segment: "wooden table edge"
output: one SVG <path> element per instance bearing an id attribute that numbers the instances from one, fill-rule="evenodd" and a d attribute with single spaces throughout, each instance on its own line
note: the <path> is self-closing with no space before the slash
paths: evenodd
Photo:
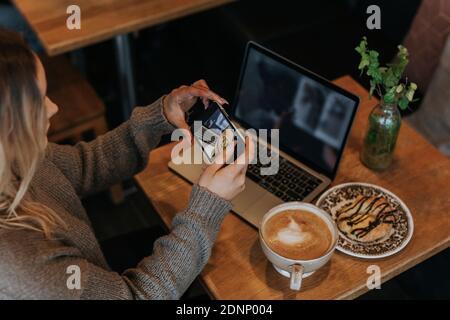
<path id="1" fill-rule="evenodd" d="M 142 18 L 127 24 L 126 23 L 119 26 L 114 25 L 109 29 L 102 30 L 87 40 L 84 38 L 71 38 L 61 41 L 57 44 L 48 44 L 32 22 L 16 3 L 17 0 L 12 0 L 14 5 L 19 11 L 33 30 L 48 55 L 53 56 L 65 53 L 112 39 L 113 38 L 120 35 L 126 34 L 155 26 L 160 24 L 165 23 L 194 14 L 200 13 L 235 1 L 236 0 L 219 0 L 202 4 L 195 7 L 184 9 L 184 8 L 156 18 L 151 21 L 148 21 L 144 18 Z M 76 32 L 79 30 L 71 30 L 71 32 Z"/>

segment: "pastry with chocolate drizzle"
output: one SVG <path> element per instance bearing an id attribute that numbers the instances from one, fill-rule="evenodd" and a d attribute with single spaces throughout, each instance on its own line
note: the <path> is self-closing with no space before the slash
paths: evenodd
<path id="1" fill-rule="evenodd" d="M 340 208 L 336 213 L 336 217 L 337 225 L 340 231 L 349 238 L 356 241 L 365 242 L 379 241 L 388 238 L 391 234 L 393 230 L 393 225 L 396 221 L 395 216 L 396 210 L 392 208 L 388 201 L 382 196 L 366 196 L 360 195 L 351 202 Z"/>

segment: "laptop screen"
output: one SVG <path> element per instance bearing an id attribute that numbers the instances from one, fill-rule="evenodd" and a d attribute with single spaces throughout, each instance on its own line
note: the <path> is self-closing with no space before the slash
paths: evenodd
<path id="1" fill-rule="evenodd" d="M 280 145 L 281 149 L 291 155 L 322 173 L 334 177 L 358 103 L 358 98 L 314 74 L 251 42 L 248 46 L 242 69 L 240 82 L 236 96 L 233 112 L 234 117 L 248 127 L 256 129 L 279 129 Z"/>

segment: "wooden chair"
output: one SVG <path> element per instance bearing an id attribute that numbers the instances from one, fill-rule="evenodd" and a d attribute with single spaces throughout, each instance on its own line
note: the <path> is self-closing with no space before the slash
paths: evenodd
<path id="1" fill-rule="evenodd" d="M 450 32 L 450 5 L 447 1 L 423 0 L 412 23 L 409 31 L 404 40 L 404 45 L 408 48 L 410 61 L 407 67 L 407 74 L 410 79 L 418 84 L 420 90 L 424 93 L 433 79 L 435 71 L 439 64 L 440 58 L 446 44 L 447 36 Z"/>
<path id="2" fill-rule="evenodd" d="M 105 106 L 92 87 L 70 63 L 66 57 L 62 56 L 52 58 L 41 57 L 47 75 L 48 87 L 47 93 L 50 99 L 56 103 L 59 107 L 59 112 L 52 118 L 48 136 L 50 141 L 55 142 L 69 141 L 73 143 L 84 140 L 87 133 L 91 133 L 95 137 L 99 136 L 107 132 L 108 128 L 105 116 Z M 110 188 L 110 193 L 112 201 L 117 204 L 123 201 L 124 197 L 121 184 L 118 184 Z"/>

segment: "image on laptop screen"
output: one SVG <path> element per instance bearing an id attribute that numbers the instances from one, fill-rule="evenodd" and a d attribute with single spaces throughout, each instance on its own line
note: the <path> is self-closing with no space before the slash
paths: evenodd
<path id="1" fill-rule="evenodd" d="M 357 103 L 336 90 L 318 81 L 274 58 L 250 47 L 242 75 L 233 115 L 253 129 L 279 129 L 280 139 L 280 145 L 292 153 L 330 174 L 334 172 L 345 141 L 346 137 Z"/>

